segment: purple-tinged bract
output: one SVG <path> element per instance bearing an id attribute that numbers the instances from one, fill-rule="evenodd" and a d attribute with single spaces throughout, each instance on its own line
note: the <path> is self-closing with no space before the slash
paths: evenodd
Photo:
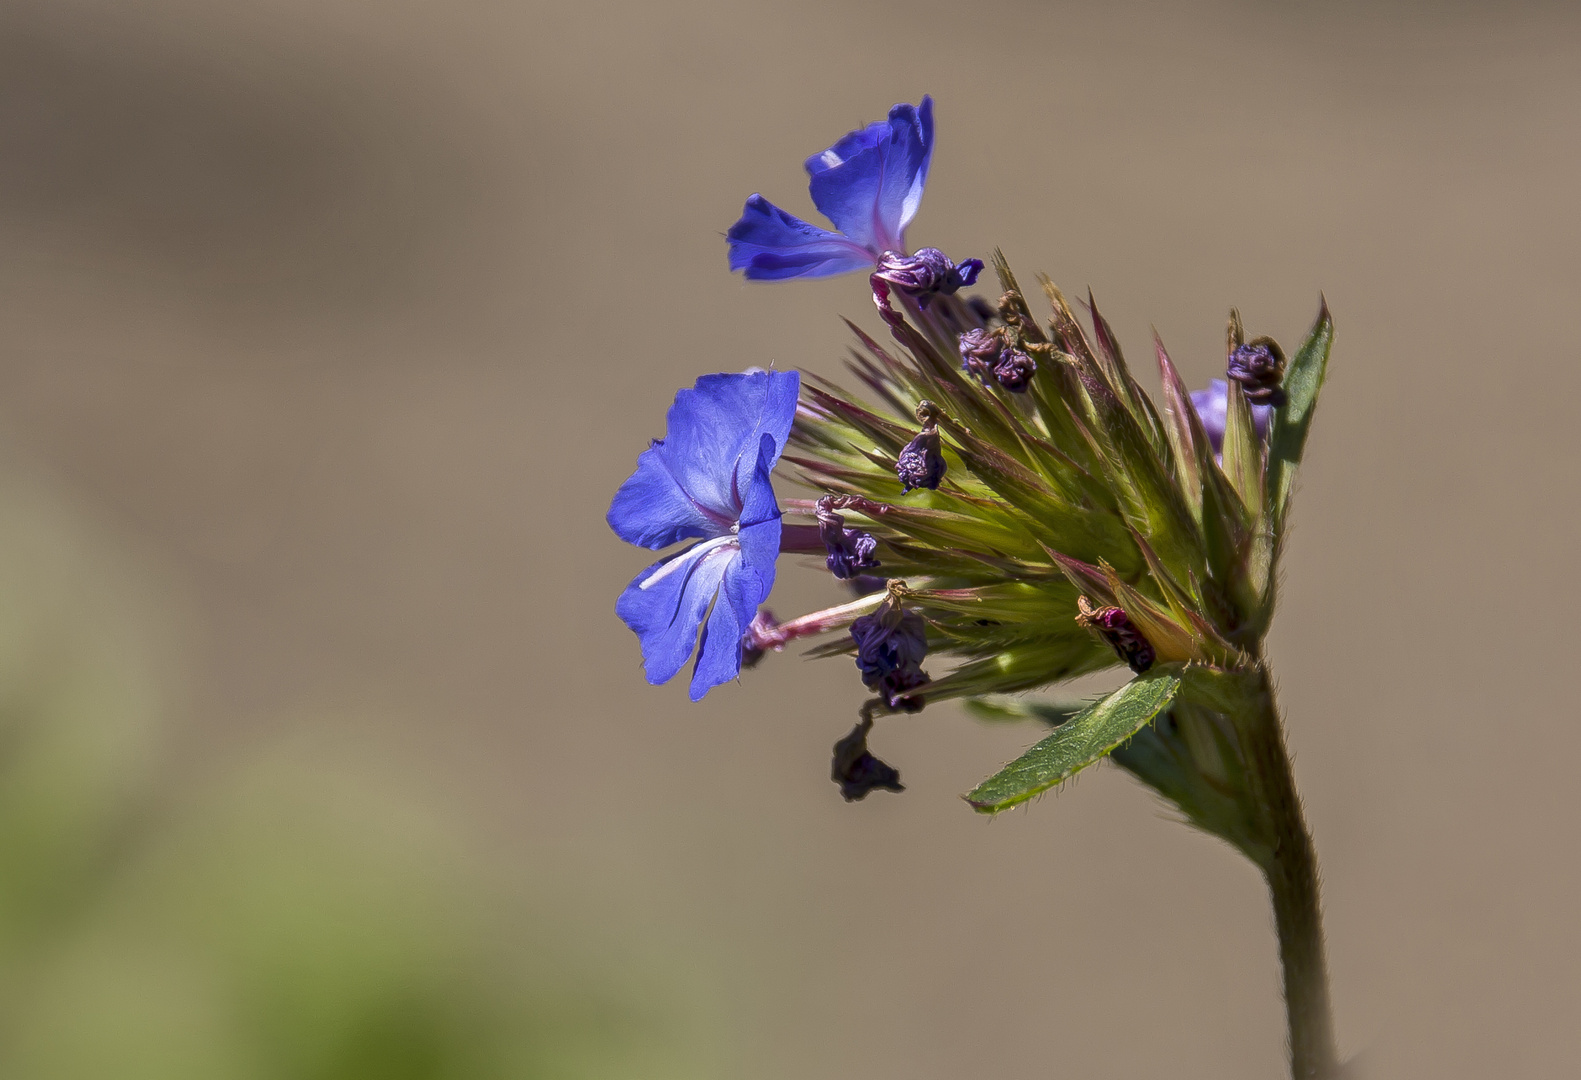
<path id="1" fill-rule="evenodd" d="M 887 119 L 849 133 L 829 148 L 805 161 L 813 203 L 839 230 L 825 230 L 783 211 L 757 193 L 748 198 L 740 219 L 727 233 L 730 269 L 743 271 L 748 279 L 763 280 L 826 276 L 873 267 L 886 252 L 905 253 L 904 231 L 920 205 L 933 150 L 932 99 L 925 96 L 919 105 L 896 104 Z"/>
<path id="2" fill-rule="evenodd" d="M 673 677 L 696 651 L 689 696 L 697 701 L 712 687 L 737 677 L 742 661 L 741 641 L 773 585 L 781 533 L 780 510 L 769 478 L 793 424 L 800 381 L 796 372 L 755 372 L 703 376 L 692 389 L 679 391 L 667 416 L 667 434 L 639 456 L 637 470 L 617 491 L 606 520 L 623 540 L 655 550 L 693 537 L 700 541 L 647 567 L 621 594 L 615 611 L 639 637 L 648 682 L 659 685 Z"/>

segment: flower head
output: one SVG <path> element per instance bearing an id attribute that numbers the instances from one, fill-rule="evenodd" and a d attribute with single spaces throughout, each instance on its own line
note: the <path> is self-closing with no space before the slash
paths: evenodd
<path id="1" fill-rule="evenodd" d="M 828 231 L 793 216 L 755 193 L 747 200 L 741 217 L 727 234 L 730 268 L 756 281 L 825 276 L 874 267 L 886 252 L 905 253 L 904 231 L 919 207 L 933 151 L 932 99 L 925 96 L 920 105 L 896 104 L 886 120 L 849 133 L 829 148 L 805 161 L 813 203 L 840 231 Z"/>
<path id="2" fill-rule="evenodd" d="M 606 520 L 623 540 L 655 550 L 692 537 L 700 541 L 659 561 L 640 573 L 619 597 L 616 612 L 639 637 L 649 683 L 666 683 L 697 652 L 689 694 L 695 702 L 714 686 L 736 677 L 742 662 L 741 642 L 773 584 L 781 532 L 780 511 L 769 476 L 783 449 L 793 421 L 800 382 L 796 372 L 755 372 L 703 376 L 692 389 L 679 391 L 667 417 L 667 434 L 639 456 L 637 471 L 617 490 Z"/>

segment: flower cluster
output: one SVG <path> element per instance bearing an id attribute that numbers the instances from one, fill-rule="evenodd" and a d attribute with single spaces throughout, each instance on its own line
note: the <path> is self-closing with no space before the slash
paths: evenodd
<path id="1" fill-rule="evenodd" d="M 1306 421 L 1287 401 L 1285 355 L 1270 338 L 1245 339 L 1238 313 L 1231 316 L 1224 380 L 1189 394 L 1161 342 L 1155 348 L 1164 394 L 1157 406 L 1134 379 L 1113 332 L 1089 295 L 1090 332 L 1052 281 L 1041 279 L 1050 314 L 1040 322 L 1003 257 L 993 258 L 1001 295 L 996 300 L 965 295 L 985 266 L 978 258 L 956 262 L 934 247 L 908 252 L 904 235 L 920 204 L 934 149 L 933 102 L 924 96 L 805 160 L 812 200 L 837 231 L 812 225 L 753 194 L 727 236 L 730 268 L 756 281 L 864 271 L 893 348 L 859 330 L 850 369 L 866 402 L 817 377 L 768 371 L 707 375 L 675 397 L 666 434 L 639 457 L 637 471 L 617 492 L 607 520 L 621 539 L 655 550 L 694 541 L 642 571 L 621 596 L 616 611 L 639 637 L 648 681 L 667 682 L 693 657 L 692 699 L 798 638 L 830 634 L 815 655 L 851 655 L 872 698 L 861 708 L 862 724 L 836 748 L 834 775 L 848 799 L 900 786 L 898 774 L 867 751 L 874 715 L 916 711 L 928 702 L 1035 688 L 1123 662 L 1139 674 L 1160 665 L 1233 666 L 1255 648 L 1272 615 L 1277 548 L 1290 481 L 1284 460 L 1269 448 L 1271 421 L 1292 432 Z M 814 555 L 835 579 L 862 586 L 856 600 L 781 623 L 763 611 L 780 553 Z M 770 480 L 776 465 L 817 497 L 779 501 Z M 1327 343 L 1327 311 L 1294 366 L 1309 372 L 1314 341 Z M 951 665 L 933 679 L 921 667 L 930 655 Z"/>

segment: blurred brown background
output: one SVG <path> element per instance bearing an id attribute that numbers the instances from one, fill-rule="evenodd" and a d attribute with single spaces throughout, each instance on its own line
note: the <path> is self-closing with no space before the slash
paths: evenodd
<path id="1" fill-rule="evenodd" d="M 1562 1076 L 1581 1054 L 1581 808 L 1572 667 L 1577 470 L 1575 299 L 1581 275 L 1581 18 L 1571 6 L 1451 4 L 647 3 L 43 1 L 0 8 L 0 720 L 39 759 L 1 784 L 0 855 L 13 882 L 0 991 L 0 1059 L 14 1077 L 959 1077 L 1273 1077 L 1284 1067 L 1274 941 L 1260 881 L 1229 849 L 1181 827 L 1111 767 L 1000 821 L 975 817 L 956 796 L 1035 739 L 1035 730 L 980 726 L 951 705 L 881 727 L 877 744 L 910 788 L 847 807 L 827 779 L 828 753 L 861 699 L 850 665 L 780 656 L 694 707 L 678 684 L 648 688 L 613 598 L 647 558 L 609 535 L 601 515 L 678 388 L 700 373 L 774 362 L 834 374 L 846 339 L 837 314 L 873 321 L 858 277 L 755 287 L 727 274 L 721 237 L 750 191 L 810 215 L 800 160 L 899 101 L 936 95 L 939 151 L 912 241 L 964 256 L 1002 245 L 1017 269 L 1093 290 L 1137 359 L 1155 325 L 1193 384 L 1215 375 L 1226 310 L 1293 344 L 1327 293 L 1339 335 L 1301 494 L 1273 654 L 1320 854 L 1340 1037 L 1371 1077 Z M 791 613 L 839 595 L 826 577 L 784 566 L 773 607 Z M 483 1025 L 499 1054 L 468 1065 Z"/>

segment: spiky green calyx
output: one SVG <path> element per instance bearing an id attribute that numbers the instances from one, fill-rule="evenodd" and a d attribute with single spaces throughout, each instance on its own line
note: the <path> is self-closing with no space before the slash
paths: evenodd
<path id="1" fill-rule="evenodd" d="M 1290 478 L 1299 456 L 1332 334 L 1327 308 L 1288 366 L 1286 403 L 1276 412 L 1270 448 L 1256 434 L 1242 387 L 1232 382 L 1222 465 L 1163 346 L 1155 343 L 1164 394 L 1160 409 L 1134 379 L 1112 329 L 1089 298 L 1090 333 L 1052 282 L 1041 282 L 1051 310 L 1045 326 L 1038 321 L 1001 254 L 993 259 L 1003 291 L 995 333 L 1039 361 L 1026 393 L 1010 393 L 963 370 L 957 336 L 983 321 L 959 302 L 917 309 L 891 323 L 899 350 L 891 350 L 853 326 L 859 342 L 846 366 L 865 388 L 865 403 L 828 381 L 809 376 L 785 460 L 802 483 L 834 496 L 837 507 L 879 542 L 879 558 L 888 576 L 903 579 L 907 604 L 928 620 L 930 650 L 959 660 L 958 668 L 929 686 L 929 700 L 1033 688 L 1112 665 L 1119 659 L 1107 642 L 1078 623 L 1078 598 L 1121 609 L 1165 663 L 1186 662 L 1229 668 L 1250 664 L 1272 617 L 1276 561 L 1287 512 Z M 938 488 L 903 491 L 895 467 L 924 414 L 926 429 L 936 428 L 946 469 Z M 790 502 L 788 512 L 806 514 L 812 504 Z"/>

